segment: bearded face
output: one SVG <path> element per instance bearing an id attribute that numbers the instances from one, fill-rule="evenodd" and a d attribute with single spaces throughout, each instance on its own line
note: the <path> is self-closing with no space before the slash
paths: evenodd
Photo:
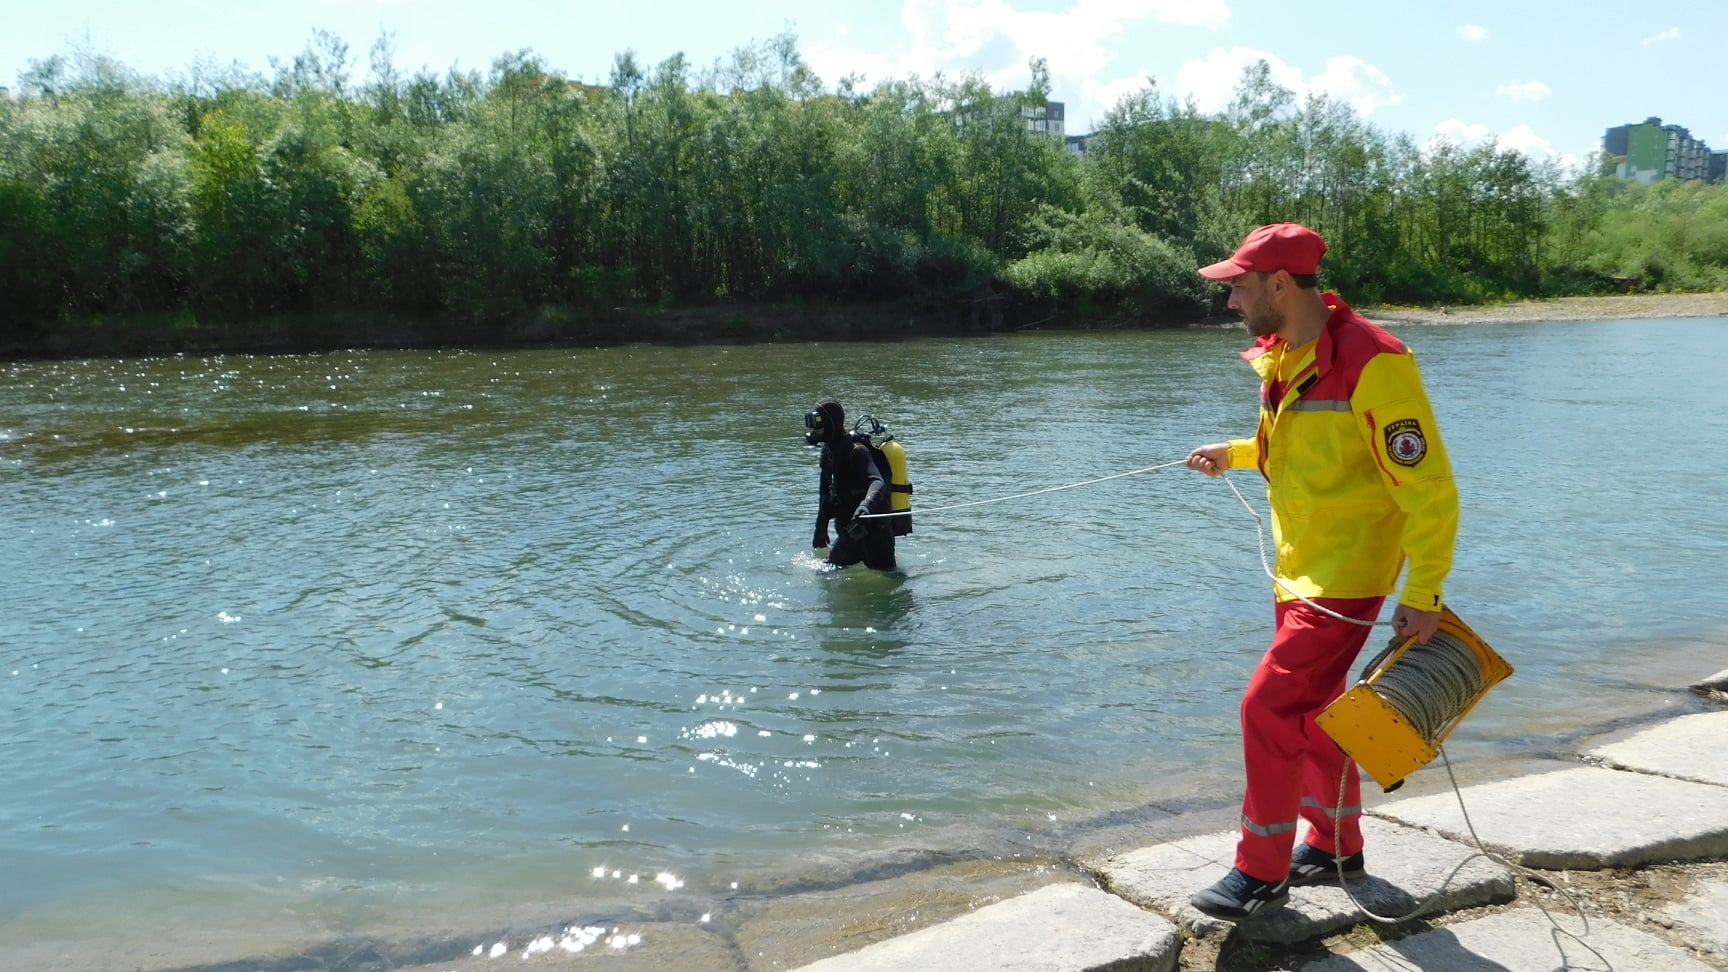
<path id="1" fill-rule="evenodd" d="M 1285 323 L 1285 314 L 1274 303 L 1272 297 L 1274 274 L 1249 271 L 1231 280 L 1231 291 L 1227 306 L 1240 313 L 1249 332 L 1257 338 L 1278 332 Z"/>

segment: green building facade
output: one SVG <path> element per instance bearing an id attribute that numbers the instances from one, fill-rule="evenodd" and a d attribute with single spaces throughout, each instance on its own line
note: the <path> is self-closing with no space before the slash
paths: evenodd
<path id="1" fill-rule="evenodd" d="M 1616 176 L 1623 179 L 1635 179 L 1646 184 L 1665 178 L 1722 182 L 1728 163 L 1728 152 L 1712 152 L 1704 142 L 1693 138 L 1685 127 L 1674 125 L 1664 125 L 1659 117 L 1652 116 L 1643 122 L 1607 129 L 1603 138 L 1605 162 L 1612 165 Z"/>

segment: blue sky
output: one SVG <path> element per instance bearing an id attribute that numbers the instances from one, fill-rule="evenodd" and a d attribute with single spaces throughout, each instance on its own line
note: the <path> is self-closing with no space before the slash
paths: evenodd
<path id="1" fill-rule="evenodd" d="M 271 58 L 288 62 L 320 27 L 344 38 L 361 81 L 370 46 L 385 31 L 392 33 L 399 69 L 487 69 L 496 56 L 526 48 L 571 77 L 603 83 L 615 55 L 629 49 L 650 66 L 680 52 L 699 68 L 784 31 L 795 33 L 806 60 L 830 86 L 849 73 L 872 80 L 977 73 L 1002 90 L 1025 86 L 1032 56 L 1049 62 L 1054 98 L 1067 104 L 1069 133 L 1086 133 L 1121 95 L 1153 80 L 1163 93 L 1194 98 L 1202 111 L 1219 109 L 1245 64 L 1264 57 L 1280 83 L 1300 93 L 1318 90 L 1350 103 L 1373 126 L 1426 141 L 1439 135 L 1468 146 L 1490 137 L 1534 156 L 1574 164 L 1599 147 L 1603 129 L 1655 115 L 1685 127 L 1716 150 L 1728 149 L 1728 107 L 1722 66 L 1728 34 L 1728 2 L 1632 5 L 1591 0 L 1458 0 L 1452 3 L 1347 0 L 1309 5 L 1248 0 L 755 0 L 610 3 L 511 0 L 490 4 L 436 0 L 44 0 L 11 4 L 0 20 L 0 83 L 13 84 L 29 62 L 81 48 L 108 55 L 147 75 L 183 74 L 195 61 L 233 63 L 269 74 Z"/>

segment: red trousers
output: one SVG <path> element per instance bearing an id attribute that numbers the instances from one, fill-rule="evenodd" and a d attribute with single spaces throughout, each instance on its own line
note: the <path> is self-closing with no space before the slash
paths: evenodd
<path id="1" fill-rule="evenodd" d="M 1295 833 L 1301 821 L 1308 822 L 1307 842 L 1322 851 L 1348 856 L 1362 850 L 1360 784 L 1356 767 L 1317 725 L 1314 716 L 1345 691 L 1351 668 L 1372 628 L 1332 618 L 1297 600 L 1276 604 L 1274 639 L 1250 680 L 1241 705 L 1246 788 L 1235 867 L 1256 879 L 1277 882 L 1288 874 Z M 1384 597 L 1352 599 L 1318 598 L 1314 602 L 1344 616 L 1371 622 L 1378 616 Z M 1341 777 L 1344 785 L 1343 808 L 1339 810 Z"/>

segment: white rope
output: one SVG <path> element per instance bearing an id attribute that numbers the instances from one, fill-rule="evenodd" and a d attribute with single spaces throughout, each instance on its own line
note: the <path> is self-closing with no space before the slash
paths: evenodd
<path id="1" fill-rule="evenodd" d="M 1563 966 L 1569 967 L 1561 936 L 1571 939 L 1600 959 L 1609 970 L 1614 966 L 1585 939 L 1590 933 L 1588 916 L 1577 898 L 1550 879 L 1533 870 L 1488 850 L 1477 833 L 1464 802 L 1459 784 L 1443 747 L 1437 747 L 1465 823 L 1476 850 L 1458 862 L 1436 891 L 1407 914 L 1400 916 L 1382 916 L 1363 904 L 1349 887 L 1350 880 L 1343 871 L 1342 860 L 1334 851 L 1335 868 L 1340 887 L 1363 914 L 1374 922 L 1387 925 L 1398 925 L 1420 916 L 1436 903 L 1468 863 L 1479 857 L 1498 863 L 1514 875 L 1554 891 L 1566 899 L 1582 923 L 1582 931 L 1575 933 L 1562 927 L 1555 915 L 1539 900 L 1530 900 L 1551 924 L 1550 934 L 1556 949 L 1561 954 Z M 1334 847 L 1342 847 L 1342 821 L 1349 762 L 1340 780 L 1338 810 L 1334 817 Z"/>
<path id="2" fill-rule="evenodd" d="M 1263 519 L 1226 473 L 1222 472 L 1217 476 L 1229 487 L 1255 521 L 1259 554 L 1263 570 L 1276 586 L 1295 599 L 1334 619 L 1362 626 L 1392 626 L 1392 621 L 1366 621 L 1341 614 L 1319 604 L 1297 592 L 1276 575 L 1266 555 L 1266 536 Z"/>
<path id="3" fill-rule="evenodd" d="M 921 516 L 1028 498 L 1049 493 L 1088 486 L 1188 464 L 1186 458 L 1108 476 L 1011 495 L 930 508 L 855 516 L 857 520 L 884 519 L 914 513 Z M 1232 491 L 1255 521 L 1259 552 L 1263 570 L 1273 583 L 1293 598 L 1334 619 L 1362 626 L 1392 626 L 1392 621 L 1365 621 L 1344 615 L 1318 604 L 1294 590 L 1275 574 L 1266 553 L 1266 533 L 1263 519 L 1226 473 L 1220 473 L 1216 478 L 1221 479 Z"/>
<path id="4" fill-rule="evenodd" d="M 858 516 L 853 519 L 872 519 L 906 515 L 912 513 L 920 516 L 1002 502 L 1006 502 L 1059 491 L 1087 486 L 1186 464 L 1185 459 L 1129 471 L 1086 481 L 1051 487 L 1013 495 L 962 503 L 939 507 Z"/>
<path id="5" fill-rule="evenodd" d="M 1437 632 L 1427 643 L 1415 646 L 1403 656 L 1400 664 L 1387 667 L 1373 683 L 1372 690 L 1400 713 L 1425 742 L 1436 743 L 1484 689 L 1484 677 L 1474 651 L 1445 632 Z"/>

